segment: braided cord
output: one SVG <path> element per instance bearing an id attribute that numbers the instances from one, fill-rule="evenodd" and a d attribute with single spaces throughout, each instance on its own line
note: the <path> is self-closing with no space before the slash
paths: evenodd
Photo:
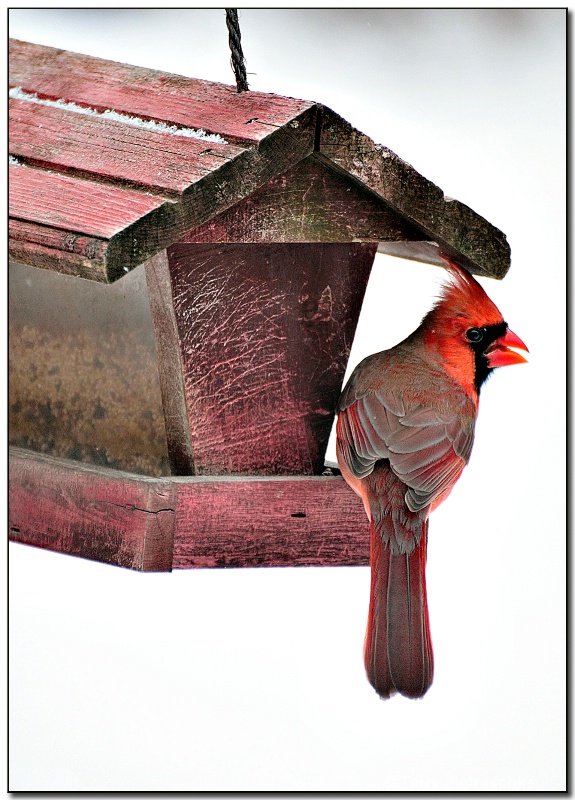
<path id="1" fill-rule="evenodd" d="M 237 91 L 238 93 L 249 90 L 249 86 L 247 82 L 247 77 L 246 66 L 241 44 L 241 37 L 237 9 L 226 9 L 226 23 L 229 34 L 229 43 L 231 51 L 231 64 L 235 75 Z"/>

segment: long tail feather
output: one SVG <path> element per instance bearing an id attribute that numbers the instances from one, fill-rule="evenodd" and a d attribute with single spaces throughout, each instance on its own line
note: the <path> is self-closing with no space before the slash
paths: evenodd
<path id="1" fill-rule="evenodd" d="M 410 553 L 392 553 L 388 545 L 382 541 L 381 529 L 372 523 L 370 527 L 371 545 L 371 592 L 369 614 L 365 643 L 365 666 L 369 681 L 381 697 L 386 698 L 398 692 L 410 698 L 422 697 L 430 686 L 433 678 L 433 657 L 427 605 L 425 575 L 427 536 L 427 520 L 423 520 L 422 537 Z"/>

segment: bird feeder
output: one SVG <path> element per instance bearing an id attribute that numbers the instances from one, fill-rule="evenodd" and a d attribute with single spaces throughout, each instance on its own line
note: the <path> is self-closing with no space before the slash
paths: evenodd
<path id="1" fill-rule="evenodd" d="M 377 251 L 440 265 L 442 253 L 477 274 L 501 278 L 510 266 L 506 236 L 466 206 L 450 198 L 386 147 L 378 145 L 322 104 L 256 92 L 237 93 L 234 87 L 126 65 L 18 41 L 10 41 L 10 538 L 18 542 L 145 571 L 212 566 L 368 564 L 368 539 L 362 505 L 338 475 L 325 474 L 324 456 L 369 275 Z"/>

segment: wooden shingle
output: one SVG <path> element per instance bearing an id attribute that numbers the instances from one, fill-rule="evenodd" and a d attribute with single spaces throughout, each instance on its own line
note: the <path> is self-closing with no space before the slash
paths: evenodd
<path id="1" fill-rule="evenodd" d="M 103 281 L 112 281 L 189 233 L 211 222 L 210 229 L 234 226 L 222 241 L 277 241 L 378 241 L 382 251 L 438 263 L 437 248 L 474 272 L 501 278 L 509 267 L 509 248 L 503 234 L 464 205 L 443 195 L 442 191 L 387 148 L 378 145 L 321 104 L 256 92 L 236 93 L 233 87 L 121 64 L 13 40 L 10 44 L 10 252 L 17 261 Z M 251 226 L 245 209 L 256 204 L 280 209 L 281 224 L 264 216 L 265 225 Z M 354 198 L 344 217 L 336 212 L 338 185 Z M 326 185 L 318 202 L 301 207 L 310 185 Z M 290 188 L 281 195 L 281 183 Z"/>

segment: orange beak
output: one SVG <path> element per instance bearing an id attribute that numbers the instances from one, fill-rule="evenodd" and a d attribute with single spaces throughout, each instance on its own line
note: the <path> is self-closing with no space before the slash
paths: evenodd
<path id="1" fill-rule="evenodd" d="M 485 352 L 487 359 L 489 368 L 492 368 L 521 363 L 526 363 L 527 359 L 513 348 L 516 348 L 528 352 L 528 348 L 518 336 L 509 329 L 505 335 L 496 340 Z"/>

